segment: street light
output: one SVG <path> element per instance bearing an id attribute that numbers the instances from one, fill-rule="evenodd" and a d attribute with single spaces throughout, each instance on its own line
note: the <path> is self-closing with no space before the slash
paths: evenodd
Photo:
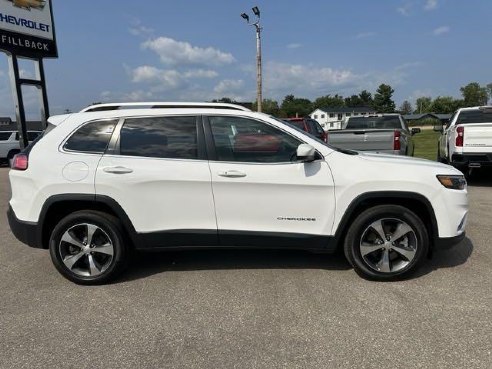
<path id="1" fill-rule="evenodd" d="M 257 54 L 256 52 L 257 70 L 257 111 L 260 112 L 262 111 L 262 71 L 261 48 L 261 34 L 262 28 L 260 25 L 260 9 L 256 6 L 251 9 L 256 17 L 256 21 L 254 23 L 250 23 L 250 18 L 246 13 L 242 13 L 241 17 L 247 21 L 247 23 L 255 27 L 256 33 L 256 48 Z"/>

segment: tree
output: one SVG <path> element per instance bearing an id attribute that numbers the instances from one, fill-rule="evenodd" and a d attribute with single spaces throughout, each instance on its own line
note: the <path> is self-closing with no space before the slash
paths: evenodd
<path id="1" fill-rule="evenodd" d="M 352 96 L 345 98 L 345 105 L 348 107 L 359 107 L 364 106 L 364 103 L 361 98 L 357 95 L 352 95 Z"/>
<path id="2" fill-rule="evenodd" d="M 487 104 L 488 96 L 488 92 L 487 87 L 482 87 L 478 82 L 472 82 L 465 86 L 460 88 L 462 94 L 464 99 L 465 106 L 469 107 L 470 106 L 478 106 Z"/>
<path id="3" fill-rule="evenodd" d="M 371 93 L 366 90 L 364 90 L 359 93 L 359 97 L 361 100 L 363 105 L 361 106 L 369 107 L 373 105 L 373 98 Z"/>
<path id="4" fill-rule="evenodd" d="M 399 109 L 400 113 L 406 115 L 406 114 L 410 114 L 413 112 L 413 108 L 410 102 L 406 100 L 402 103 L 402 104 Z"/>
<path id="5" fill-rule="evenodd" d="M 461 104 L 461 100 L 457 100 L 452 97 L 448 96 L 439 96 L 433 101 L 429 108 L 433 113 L 442 114 L 449 114 L 454 112 Z"/>
<path id="6" fill-rule="evenodd" d="M 213 99 L 212 102 L 219 103 L 236 103 L 236 101 L 235 100 L 228 97 L 223 97 L 219 99 Z"/>
<path id="7" fill-rule="evenodd" d="M 262 104 L 262 111 L 263 113 L 275 116 L 279 116 L 280 114 L 280 108 L 277 101 L 276 101 L 272 99 L 263 99 Z M 253 104 L 253 111 L 257 111 L 257 103 L 256 100 Z"/>
<path id="8" fill-rule="evenodd" d="M 284 117 L 291 117 L 298 116 L 303 117 L 308 115 L 312 112 L 313 108 L 313 104 L 309 99 L 301 98 L 297 98 L 293 95 L 287 95 L 282 102 L 280 115 Z"/>
<path id="9" fill-rule="evenodd" d="M 345 106 L 345 102 L 342 96 L 341 96 L 337 94 L 333 96 L 329 95 L 327 95 L 319 97 L 314 101 L 313 106 L 313 110 L 318 108 L 329 107 L 343 107 Z"/>
<path id="10" fill-rule="evenodd" d="M 416 99 L 415 113 L 420 114 L 427 113 L 431 112 L 432 98 L 430 97 L 420 97 Z"/>
<path id="11" fill-rule="evenodd" d="M 381 84 L 376 92 L 374 96 L 373 108 L 380 113 L 390 113 L 394 112 L 396 107 L 394 101 L 392 100 L 392 96 L 394 92 L 393 88 L 389 85 Z"/>

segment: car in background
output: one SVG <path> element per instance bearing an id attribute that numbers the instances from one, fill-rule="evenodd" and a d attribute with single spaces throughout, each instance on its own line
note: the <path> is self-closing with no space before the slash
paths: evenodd
<path id="1" fill-rule="evenodd" d="M 324 142 L 328 142 L 328 135 L 319 123 L 315 120 L 311 118 L 307 117 L 305 118 L 287 118 L 283 120 L 288 123 L 308 133 Z"/>
<path id="2" fill-rule="evenodd" d="M 471 170 L 486 167 L 492 167 L 492 106 L 478 106 L 459 109 L 455 113 L 444 127 L 441 124 L 433 129 L 442 133 L 439 139 L 437 159 L 438 161 L 452 165 L 466 174 L 468 174 Z"/>
<path id="3" fill-rule="evenodd" d="M 377 114 L 379 115 L 348 117 L 344 129 L 338 130 L 330 130 L 328 143 L 337 148 L 397 155 L 402 155 L 413 156 L 414 150 L 413 135 L 420 132 L 420 128 L 413 128 L 410 130 L 406 122 L 400 114 Z"/>
<path id="4" fill-rule="evenodd" d="M 0 163 L 10 163 L 14 156 L 21 151 L 19 140 L 19 133 L 15 131 L 0 131 Z M 31 142 L 35 140 L 41 133 L 40 131 L 28 131 L 28 141 Z"/>

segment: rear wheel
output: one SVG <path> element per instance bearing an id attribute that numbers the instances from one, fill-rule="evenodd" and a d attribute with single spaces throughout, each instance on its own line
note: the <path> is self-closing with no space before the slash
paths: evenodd
<path id="1" fill-rule="evenodd" d="M 78 211 L 62 219 L 53 230 L 50 241 L 50 252 L 53 263 L 59 272 L 66 278 L 76 283 L 85 285 L 106 283 L 113 279 L 124 270 L 128 259 L 128 252 L 124 240 L 124 232 L 118 219 L 105 213 L 93 211 Z"/>
<path id="2" fill-rule="evenodd" d="M 427 253 L 429 241 L 427 231 L 422 221 L 411 211 L 405 207 L 394 205 L 381 205 L 366 210 L 357 217 L 348 230 L 345 240 L 344 247 L 345 256 L 358 274 L 365 278 L 375 280 L 392 280 L 406 276 L 414 272 Z"/>

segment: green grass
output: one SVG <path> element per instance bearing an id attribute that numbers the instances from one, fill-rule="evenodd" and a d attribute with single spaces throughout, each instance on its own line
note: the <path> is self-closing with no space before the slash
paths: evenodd
<path id="1" fill-rule="evenodd" d="M 440 133 L 435 132 L 431 129 L 423 129 L 421 133 L 417 134 L 413 137 L 415 145 L 414 156 L 431 160 L 435 161 L 437 154 L 437 144 Z"/>

